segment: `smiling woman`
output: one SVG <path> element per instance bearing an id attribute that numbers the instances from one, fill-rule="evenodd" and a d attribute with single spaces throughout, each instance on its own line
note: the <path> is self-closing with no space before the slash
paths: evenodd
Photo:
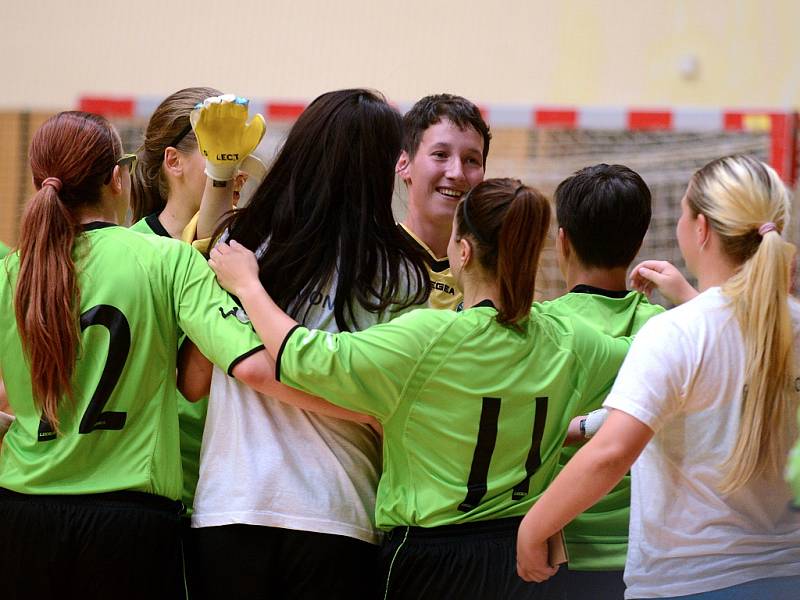
<path id="1" fill-rule="evenodd" d="M 408 214 L 400 227 L 409 239 L 425 253 L 431 282 L 430 307 L 455 309 L 462 299 L 461 292 L 455 284 L 445 255 L 456 205 L 465 193 L 483 180 L 491 136 L 489 129 L 476 105 L 464 98 L 448 94 L 426 96 L 418 101 L 404 117 L 403 151 L 398 162 L 397 170 L 408 190 Z"/>

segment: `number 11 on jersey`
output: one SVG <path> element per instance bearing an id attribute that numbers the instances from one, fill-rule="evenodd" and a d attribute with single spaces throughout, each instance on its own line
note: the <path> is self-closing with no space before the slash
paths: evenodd
<path id="1" fill-rule="evenodd" d="M 468 512 L 476 507 L 486 493 L 488 473 L 497 438 L 501 399 L 494 397 L 483 397 L 478 435 L 467 484 L 467 495 L 458 508 L 461 512 Z M 535 397 L 535 412 L 531 444 L 525 465 L 526 477 L 513 487 L 512 500 L 520 500 L 528 494 L 530 479 L 541 464 L 541 445 L 546 419 L 548 404 L 548 397 Z"/>

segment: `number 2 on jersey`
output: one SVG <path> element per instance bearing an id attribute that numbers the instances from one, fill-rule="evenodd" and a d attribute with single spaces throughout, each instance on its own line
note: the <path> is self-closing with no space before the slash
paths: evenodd
<path id="1" fill-rule="evenodd" d="M 501 398 L 483 397 L 480 421 L 477 439 L 467 485 L 467 495 L 458 508 L 461 512 L 468 512 L 478 505 L 488 489 L 487 482 L 489 468 L 497 437 Z M 513 488 L 512 499 L 518 500 L 526 496 L 529 490 L 530 479 L 541 464 L 541 445 L 546 419 L 548 404 L 548 397 L 536 397 L 532 439 L 525 466 L 527 476 Z"/>
<path id="2" fill-rule="evenodd" d="M 94 325 L 104 326 L 109 332 L 109 347 L 105 365 L 88 406 L 81 419 L 79 426 L 79 434 L 86 434 L 96 430 L 122 430 L 128 413 L 103 410 L 120 377 L 129 353 L 131 341 L 130 327 L 124 314 L 118 308 L 108 305 L 98 305 L 82 313 L 80 320 L 81 332 Z M 38 441 L 48 441 L 56 438 L 56 431 L 49 422 L 42 416 L 38 432 Z"/>

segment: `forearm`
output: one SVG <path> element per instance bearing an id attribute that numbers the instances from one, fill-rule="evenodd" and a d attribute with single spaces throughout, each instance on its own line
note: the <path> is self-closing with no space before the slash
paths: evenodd
<path id="1" fill-rule="evenodd" d="M 571 419 L 568 429 L 566 437 L 563 444 L 565 446 L 570 446 L 580 444 L 586 441 L 580 426 L 581 421 L 585 419 L 585 415 L 580 415 Z"/>
<path id="2" fill-rule="evenodd" d="M 373 417 L 342 408 L 316 396 L 311 395 L 280 383 L 276 382 L 276 389 L 269 391 L 264 391 L 272 397 L 282 402 L 287 403 L 304 410 L 327 416 L 349 421 L 368 424 L 376 428 L 377 422 Z"/>
<path id="3" fill-rule="evenodd" d="M 248 357 L 235 366 L 232 372 L 234 377 L 260 393 L 270 397 L 269 401 L 277 400 L 307 411 L 344 420 L 368 424 L 377 429 L 377 421 L 370 416 L 345 409 L 335 405 L 323 399 L 282 384 L 275 380 L 274 362 L 263 350 Z"/>
<path id="4" fill-rule="evenodd" d="M 231 210 L 233 205 L 234 181 L 215 181 L 208 177 L 206 183 L 198 216 L 196 239 L 200 240 L 211 237 L 225 214 Z"/>

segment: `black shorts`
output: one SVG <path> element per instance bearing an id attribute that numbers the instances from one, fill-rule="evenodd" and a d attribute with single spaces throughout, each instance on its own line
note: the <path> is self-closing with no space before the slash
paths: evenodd
<path id="1" fill-rule="evenodd" d="M 413 527 L 397 527 L 388 535 L 382 550 L 385 590 L 385 598 L 393 600 L 405 599 L 410 600 L 437 599 L 480 600 L 547 599 L 550 583 L 527 583 L 518 576 L 516 570 L 516 537 L 521 518 L 502 519 L 429 528 Z"/>
<path id="2" fill-rule="evenodd" d="M 190 600 L 319 600 L 372 600 L 381 597 L 379 570 L 379 546 L 356 539 L 338 535 L 253 525 L 234 524 L 193 529 L 195 560 L 195 585 L 190 588 Z"/>
<path id="3" fill-rule="evenodd" d="M 86 495 L 24 495 L 0 488 L 0 563 L 3 575 L 2 600 L 53 598 L 109 599 L 179 599 L 184 597 L 179 530 L 180 503 L 150 494 L 128 491 Z"/>

